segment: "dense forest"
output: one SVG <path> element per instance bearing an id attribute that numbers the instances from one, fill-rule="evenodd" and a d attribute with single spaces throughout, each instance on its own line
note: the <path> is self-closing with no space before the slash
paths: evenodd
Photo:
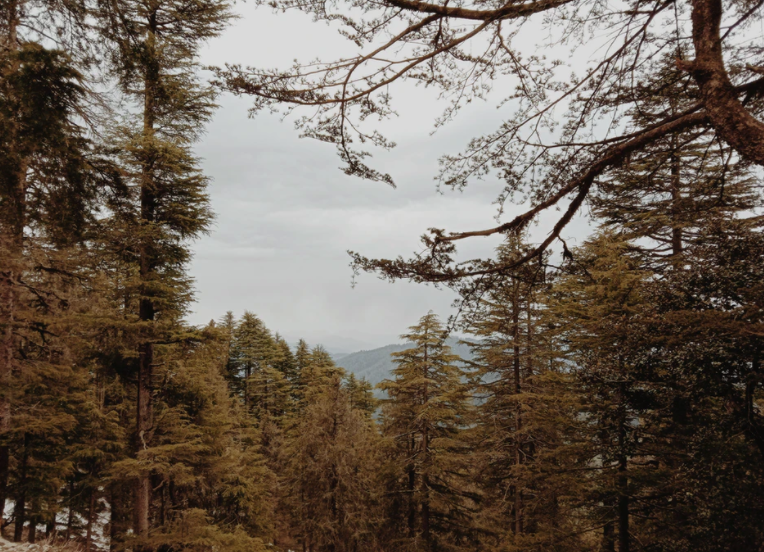
<path id="1" fill-rule="evenodd" d="M 0 533 L 5 540 L 75 544 L 83 550 L 276 552 L 637 551 L 764 551 L 764 247 L 761 169 L 764 153 L 761 2 L 544 0 L 455 2 L 274 0 L 276 10 L 299 10 L 337 26 L 350 43 L 348 57 L 273 70 L 234 66 L 215 68 L 208 82 L 198 59 L 201 45 L 224 32 L 235 16 L 227 0 L 3 0 L 0 4 L 0 507 Z M 492 173 L 503 182 L 498 216 L 511 201 L 527 210 L 494 228 L 457 233 L 433 228 L 413 258 L 377 259 L 351 253 L 354 270 L 450 288 L 460 297 L 447 321 L 427 312 L 401 336 L 407 345 L 393 349 L 393 370 L 377 386 L 343 368 L 320 345 L 290 344 L 253 312 L 228 313 L 200 328 L 185 321 L 195 295 L 189 267 L 194 240 L 209 231 L 213 215 L 201 162 L 193 152 L 222 92 L 251 96 L 254 109 L 307 109 L 297 122 L 304 136 L 335 144 L 347 174 L 393 184 L 355 145 L 394 146 L 368 124 L 394 113 L 390 89 L 406 78 L 441 89 L 446 109 L 438 127 L 503 81 L 508 114 L 494 132 L 472 140 L 463 154 L 443 157 L 440 185 L 457 189 Z M 553 44 L 576 51 L 594 43 L 585 71 L 522 49 L 533 20 Z M 490 259 L 459 260 L 459 240 L 501 235 L 501 244 Z M 591 235 L 577 247 L 567 247 L 564 228 L 579 211 L 591 220 Z M 559 214 L 539 240 L 530 223 L 557 209 Z"/>

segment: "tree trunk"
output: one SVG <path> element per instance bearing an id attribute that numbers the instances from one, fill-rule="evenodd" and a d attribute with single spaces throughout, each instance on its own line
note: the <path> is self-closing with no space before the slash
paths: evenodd
<path id="1" fill-rule="evenodd" d="M 68 511 L 67 519 L 66 532 L 66 539 L 68 542 L 71 538 L 71 535 L 73 526 L 74 516 L 74 496 L 75 484 L 73 476 L 69 481 Z"/>
<path id="2" fill-rule="evenodd" d="M 520 336 L 520 316 L 519 283 L 515 281 L 512 307 L 513 325 L 513 364 L 514 392 L 518 401 L 516 409 L 515 444 L 514 448 L 515 456 L 515 466 L 519 466 L 522 461 L 521 441 L 522 419 L 521 406 L 519 400 L 519 396 L 522 390 L 521 359 Z M 523 507 L 522 500 L 522 492 L 520 482 L 516 481 L 514 492 L 514 503 L 513 507 L 514 519 L 514 532 L 519 535 L 523 533 L 523 528 L 522 511 Z"/>
<path id="3" fill-rule="evenodd" d="M 25 511 L 26 507 L 27 460 L 28 462 L 27 451 L 28 437 L 25 436 L 20 468 L 19 483 L 19 488 L 16 497 L 16 501 L 14 511 L 15 522 L 14 531 L 14 542 L 21 542 L 23 535 L 23 529 L 26 519 L 26 515 Z"/>
<path id="4" fill-rule="evenodd" d="M 426 546 L 426 550 L 431 550 L 430 534 L 429 473 L 430 466 L 428 422 L 425 420 L 421 429 L 422 441 L 422 453 L 423 457 L 422 464 L 422 495 L 421 518 L 421 526 L 422 536 Z M 423 405 L 427 405 L 429 400 L 429 392 L 427 380 L 429 376 L 429 362 L 427 345 L 425 343 L 424 350 L 424 383 L 422 391 L 422 401 Z"/>
<path id="5" fill-rule="evenodd" d="M 428 471 L 429 467 L 427 465 L 423 471 L 422 480 L 422 496 L 421 523 L 422 537 L 428 551 L 432 549 L 430 531 L 430 495 Z M 425 458 L 427 458 L 427 450 L 429 445 L 428 432 L 426 425 L 423 432 L 423 441 L 422 446 L 425 453 Z"/>
<path id="6" fill-rule="evenodd" d="M 672 255 L 676 257 L 682 253 L 683 249 L 683 243 L 681 217 L 681 185 L 680 158 L 677 152 L 679 147 L 677 135 L 673 134 L 671 139 L 672 143 L 671 164 L 671 194 L 672 198 L 671 209 L 672 233 Z"/>
<path id="7" fill-rule="evenodd" d="M 729 78 L 724 62 L 720 27 L 723 9 L 721 0 L 692 0 L 692 35 L 696 58 L 691 62 L 679 62 L 680 67 L 689 71 L 698 84 L 703 105 L 714 128 L 722 139 L 730 145 L 745 158 L 759 165 L 764 165 L 764 123 L 756 119 L 743 105 Z"/>
<path id="8" fill-rule="evenodd" d="M 122 517 L 120 513 L 121 509 L 120 498 L 117 490 L 112 485 L 109 495 L 109 551 L 114 552 L 119 548 L 118 543 L 122 525 Z"/>
<path id="9" fill-rule="evenodd" d="M 245 412 L 249 413 L 249 381 L 251 374 L 251 368 L 248 363 L 245 366 L 245 374 L 243 387 L 244 399 Z"/>
<path id="10" fill-rule="evenodd" d="M 344 550 L 344 518 L 341 507 L 338 501 L 338 492 L 340 479 L 338 466 L 334 462 L 330 468 L 331 515 L 332 523 L 335 529 L 335 536 L 329 544 L 328 549 L 329 552 L 336 552 L 338 541 L 341 547 L 340 550 Z M 331 444 L 334 445 L 337 441 L 340 422 L 338 418 L 339 401 L 341 395 L 340 382 L 338 381 L 334 390 L 335 398 L 332 416 L 332 428 L 330 434 Z"/>
<path id="11" fill-rule="evenodd" d="M 615 533 L 613 521 L 609 521 L 604 525 L 603 530 L 603 537 L 602 544 L 601 548 L 602 552 L 615 552 Z"/>
<path id="12" fill-rule="evenodd" d="M 90 552 L 91 548 L 92 538 L 93 520 L 95 513 L 95 490 L 91 489 L 89 501 L 88 516 L 87 523 L 85 552 Z"/>
<path id="13" fill-rule="evenodd" d="M 0 273 L 0 325 L 2 332 L 0 347 L 0 440 L 7 435 L 11 427 L 11 396 L 14 356 L 14 346 L 13 327 L 15 323 L 15 299 L 16 261 L 20 260 L 23 249 L 23 232 L 25 224 L 26 205 L 25 201 L 27 164 L 23 159 L 16 174 L 17 181 L 3 207 L 3 216 L 10 231 L 8 235 L 0 236 L 0 251 L 5 249 L 9 257 L 9 263 Z M 18 0 L 12 0 L 7 3 L 3 14 L 8 26 L 7 34 L 3 38 L 2 47 L 10 51 L 16 51 L 19 47 L 17 29 L 20 23 L 20 9 Z M 10 457 L 10 448 L 7 444 L 0 447 L 0 527 L 2 527 L 5 504 L 8 497 L 8 488 Z M 14 94 L 9 88 L 6 92 L 9 98 Z M 15 135 L 18 129 L 12 126 L 11 131 Z M 18 69 L 18 64 L 15 64 L 11 71 Z"/>
<path id="14" fill-rule="evenodd" d="M 13 360 L 13 334 L 14 312 L 13 287 L 13 270 L 3 271 L 0 277 L 0 292 L 2 296 L 0 300 L 3 309 L 2 316 L 3 331 L 0 346 L 0 439 L 4 438 L 11 429 L 11 400 L 10 395 L 12 382 Z M 3 524 L 3 515 L 8 493 L 8 488 L 10 457 L 10 447 L 3 444 L 0 448 L 0 528 Z"/>
<path id="15" fill-rule="evenodd" d="M 628 478 L 626 472 L 626 462 L 623 458 L 619 466 L 618 484 L 619 490 L 618 505 L 619 527 L 619 552 L 629 552 L 630 545 L 629 526 L 629 508 L 628 483 Z"/>
<path id="16" fill-rule="evenodd" d="M 0 282 L 2 294 L 0 300 L 5 311 L 3 315 L 3 322 L 5 326 L 3 330 L 2 341 L 0 345 L 0 438 L 4 438 L 10 430 L 11 413 L 9 393 L 11 389 L 12 373 L 12 317 L 13 308 L 11 274 L 4 276 Z M 4 511 L 8 493 L 10 450 L 9 445 L 1 445 L 0 450 L 0 527 L 4 526 Z"/>
<path id="17" fill-rule="evenodd" d="M 30 519 L 28 529 L 28 542 L 33 545 L 36 541 L 37 527 L 37 520 L 35 516 L 31 516 Z"/>
<path id="18" fill-rule="evenodd" d="M 143 233 L 139 254 L 139 268 L 142 287 L 139 311 L 139 319 L 144 322 L 153 322 L 155 318 L 155 307 L 149 290 L 154 273 L 156 258 L 154 239 L 147 226 L 154 224 L 156 205 L 156 185 L 152 167 L 148 159 L 144 159 L 141 186 L 141 222 Z M 154 358 L 153 332 L 151 332 L 139 346 L 139 365 L 137 399 L 136 455 L 147 448 L 153 426 L 152 375 Z M 154 134 L 156 98 L 159 76 L 155 47 L 155 36 L 157 23 L 155 11 L 149 14 L 149 26 L 146 39 L 147 55 L 144 98 L 144 140 L 151 140 Z M 149 470 L 144 470 L 135 482 L 134 499 L 135 534 L 142 539 L 148 538 L 150 526 L 151 483 Z"/>
<path id="19" fill-rule="evenodd" d="M 45 535 L 47 540 L 51 540 L 56 538 L 56 524 L 55 513 L 52 518 L 47 521 Z"/>
<path id="20" fill-rule="evenodd" d="M 153 344 L 145 343 L 140 346 L 139 353 L 139 371 L 137 417 L 137 435 L 136 452 L 139 453 L 147 447 L 147 441 L 152 424 L 151 383 L 153 356 Z M 151 495 L 150 474 L 146 471 L 137 478 L 135 486 L 135 533 L 141 537 L 147 537 L 149 529 L 149 512 Z"/>
<path id="21" fill-rule="evenodd" d="M 416 504 L 415 500 L 416 474 L 415 467 L 412 461 L 408 468 L 408 538 L 413 539 L 415 535 L 416 519 Z M 410 453 L 412 456 L 415 449 L 414 439 L 413 435 L 410 439 Z"/>
<path id="22" fill-rule="evenodd" d="M 619 552 L 629 552 L 630 545 L 629 526 L 629 507 L 628 480 L 627 467 L 628 469 L 628 460 L 626 448 L 626 427 L 625 398 L 626 394 L 625 383 L 622 383 L 620 393 L 620 406 L 622 413 L 619 423 L 619 460 L 617 480 L 618 492 L 618 502 Z"/>
<path id="23" fill-rule="evenodd" d="M 166 481 L 161 482 L 160 499 L 160 516 L 159 514 L 160 521 L 160 525 L 163 526 L 167 523 L 167 513 L 166 511 L 167 507 L 166 502 L 167 488 Z"/>

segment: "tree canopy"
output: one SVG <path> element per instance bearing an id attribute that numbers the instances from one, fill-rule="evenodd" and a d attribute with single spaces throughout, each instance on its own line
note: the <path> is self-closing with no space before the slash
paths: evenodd
<path id="1" fill-rule="evenodd" d="M 394 146 L 374 128 L 374 119 L 393 115 L 395 83 L 404 80 L 438 88 L 447 105 L 436 125 L 446 124 L 472 99 L 500 97 L 502 118 L 492 133 L 473 139 L 462 154 L 443 157 L 440 185 L 460 189 L 493 172 L 503 179 L 498 218 L 509 201 L 521 204 L 525 213 L 490 229 L 455 233 L 433 228 L 424 239 L 425 251 L 406 261 L 353 257 L 354 266 L 387 277 L 448 285 L 462 293 L 448 325 L 429 311 L 393 344 L 345 362 L 320 344 L 288 341 L 251 310 L 196 326 L 185 320 L 193 303 L 192 242 L 212 228 L 209 181 L 194 150 L 221 92 L 205 80 L 198 56 L 205 41 L 222 33 L 233 16 L 226 0 L 12 0 L 0 3 L 0 537 L 33 543 L 42 538 L 86 551 L 175 552 L 530 552 L 703 552 L 764 550 L 764 241 L 760 214 L 764 136 L 762 125 L 761 1 L 567 0 L 424 2 L 412 0 L 272 1 L 277 10 L 300 10 L 336 25 L 353 44 L 350 56 L 273 71 L 233 66 L 217 70 L 217 85 L 254 98 L 254 110 L 312 108 L 297 123 L 308 136 L 337 145 L 347 173 L 392 184 L 392 177 L 373 168 L 363 144 Z M 502 238 L 492 258 L 460 261 L 455 247 L 461 240 L 493 235 Z M 592 235 L 568 249 L 564 226 L 588 206 Z M 561 213 L 540 242 L 531 242 L 528 225 L 551 208 Z M 394 366 L 376 388 L 360 376 L 384 354 Z"/>

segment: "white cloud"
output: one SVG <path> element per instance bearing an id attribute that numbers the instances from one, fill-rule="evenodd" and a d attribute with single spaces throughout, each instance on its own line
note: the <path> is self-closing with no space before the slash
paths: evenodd
<path id="1" fill-rule="evenodd" d="M 206 173 L 214 180 L 209 191 L 217 217 L 212 234 L 196 243 L 192 274 L 196 278 L 197 302 L 189 321 L 202 324 L 231 310 L 240 315 L 246 308 L 259 314 L 268 326 L 294 340 L 301 336 L 339 350 L 379 346 L 390 342 L 431 309 L 446 318 L 454 295 L 447 291 L 404 283 L 390 285 L 365 274 L 353 290 L 346 252 L 349 248 L 373 257 L 405 256 L 419 248 L 419 237 L 429 226 L 462 231 L 494 226 L 496 209 L 491 203 L 502 187 L 495 179 L 477 182 L 462 193 L 437 194 L 434 181 L 440 154 L 459 152 L 472 137 L 496 127 L 500 119 L 494 104 L 472 103 L 455 122 L 430 137 L 433 121 L 441 108 L 433 91 L 405 85 L 398 90 L 398 117 L 380 125 L 399 146 L 392 151 L 376 153 L 372 163 L 395 176 L 399 189 L 347 177 L 336 168 L 340 165 L 332 146 L 299 138 L 291 123 L 267 114 L 247 118 L 248 99 L 224 96 L 219 99 L 220 107 L 197 149 Z M 223 36 L 209 43 L 203 54 L 204 64 L 240 63 L 244 65 L 284 66 L 305 53 L 331 59 L 348 46 L 331 28 L 298 13 L 275 15 L 246 3 L 237 5 L 243 15 Z M 490 254 L 498 239 L 483 239 L 469 244 L 463 253 L 471 257 Z M 574 234 L 584 233 L 587 225 L 577 221 Z M 544 235 L 548 226 L 542 223 L 532 234 Z"/>

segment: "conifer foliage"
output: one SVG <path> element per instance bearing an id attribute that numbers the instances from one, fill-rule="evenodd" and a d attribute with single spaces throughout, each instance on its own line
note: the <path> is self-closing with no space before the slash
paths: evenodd
<path id="1" fill-rule="evenodd" d="M 256 95 L 258 109 L 278 101 L 314 105 L 319 116 L 300 120 L 308 135 L 338 144 L 348 173 L 393 182 L 362 162 L 367 153 L 349 148 L 353 132 L 364 142 L 390 146 L 379 134 L 357 130 L 352 116 L 390 115 L 388 84 L 407 76 L 475 97 L 487 85 L 479 80 L 512 73 L 523 81 L 520 118 L 472 144 L 465 156 L 445 159 L 443 178 L 456 188 L 494 163 L 509 182 L 505 194 L 525 190 L 535 206 L 513 221 L 489 230 L 450 235 L 437 229 L 425 239 L 428 251 L 407 262 L 355 258 L 355 265 L 389 277 L 443 283 L 460 292 L 459 315 L 444 325 L 432 311 L 407 330 L 390 375 L 377 388 L 342 368 L 324 346 L 286 339 L 250 310 L 196 327 L 185 322 L 194 294 L 189 266 L 192 243 L 211 228 L 208 180 L 193 150 L 215 108 L 216 89 L 204 80 L 198 54 L 205 41 L 221 34 L 233 16 L 228 0 L 11 0 L 0 2 L 0 536 L 17 542 L 47 539 L 84 550 L 146 552 L 703 552 L 764 550 L 764 242 L 761 215 L 761 140 L 752 146 L 730 131 L 737 123 L 723 114 L 715 90 L 745 97 L 740 106 L 760 115 L 762 81 L 742 78 L 761 67 L 735 65 L 728 82 L 718 43 L 732 66 L 750 53 L 747 45 L 688 32 L 720 27 L 721 5 L 709 0 L 692 1 L 693 19 L 686 24 L 677 5 L 670 56 L 654 32 L 671 3 L 596 8 L 588 20 L 640 22 L 611 59 L 574 84 L 556 82 L 542 58 L 516 58 L 510 41 L 528 16 L 569 2 L 448 4 L 400 0 L 353 4 L 363 17 L 330 14 L 333 3 L 277 2 L 347 26 L 361 47 L 381 32 L 393 36 L 377 53 L 276 73 L 230 67 L 217 73 L 229 90 Z M 555 258 L 547 249 L 587 198 L 595 224 L 589 237 Z M 457 261 L 454 241 L 501 233 L 505 238 L 491 260 Z M 534 244 L 525 229 L 538 214 L 567 197 L 573 198 L 547 238 Z M 522 133 L 536 123 L 561 134 L 562 142 L 544 145 Z M 599 132 L 604 114 L 624 134 L 586 143 L 582 129 Z M 742 32 L 761 7 L 732 1 L 741 18 L 725 32 Z M 490 58 L 474 57 L 466 42 L 490 31 Z M 561 98 L 569 100 L 570 120 L 563 126 L 548 118 Z M 473 354 L 459 359 L 445 341 L 455 331 Z M 687 63 L 687 35 L 705 66 Z M 580 25 L 580 17 L 564 10 L 562 19 Z M 630 89 L 623 76 L 640 82 Z"/>
<path id="2" fill-rule="evenodd" d="M 151 480 L 155 455 L 151 452 L 156 431 L 154 408 L 154 367 L 158 359 L 156 343 L 176 340 L 178 318 L 184 311 L 189 293 L 184 268 L 189 259 L 187 241 L 205 232 L 211 216 L 205 191 L 207 180 L 199 169 L 190 147 L 211 114 L 213 91 L 198 83 L 196 55 L 203 41 L 220 33 L 228 18 L 228 4 L 218 1 L 169 1 L 147 2 L 126 0 L 109 4 L 103 14 L 106 36 L 119 46 L 112 57 L 112 69 L 127 99 L 138 107 L 138 117 L 128 115 L 114 130 L 114 145 L 118 152 L 117 161 L 127 182 L 127 193 L 115 210 L 113 234 L 119 241 L 118 249 L 129 252 L 129 262 L 133 267 L 125 291 L 135 296 L 130 315 L 134 316 L 137 348 L 134 375 L 137 385 L 134 448 L 138 462 L 133 501 L 137 537 L 148 539 L 150 526 Z"/>
<path id="3" fill-rule="evenodd" d="M 456 364 L 459 360 L 445 343 L 444 329 L 436 315 L 431 313 L 423 317 L 403 338 L 415 347 L 393 354 L 397 367 L 393 370 L 394 379 L 383 382 L 379 387 L 390 396 L 383 409 L 383 434 L 393 441 L 393 456 L 395 464 L 393 487 L 398 495 L 390 506 L 391 514 L 402 516 L 398 529 L 401 534 L 391 537 L 403 550 L 469 549 L 470 489 L 467 483 L 467 450 L 461 438 L 461 431 L 470 421 L 469 391 L 461 368 Z"/>

